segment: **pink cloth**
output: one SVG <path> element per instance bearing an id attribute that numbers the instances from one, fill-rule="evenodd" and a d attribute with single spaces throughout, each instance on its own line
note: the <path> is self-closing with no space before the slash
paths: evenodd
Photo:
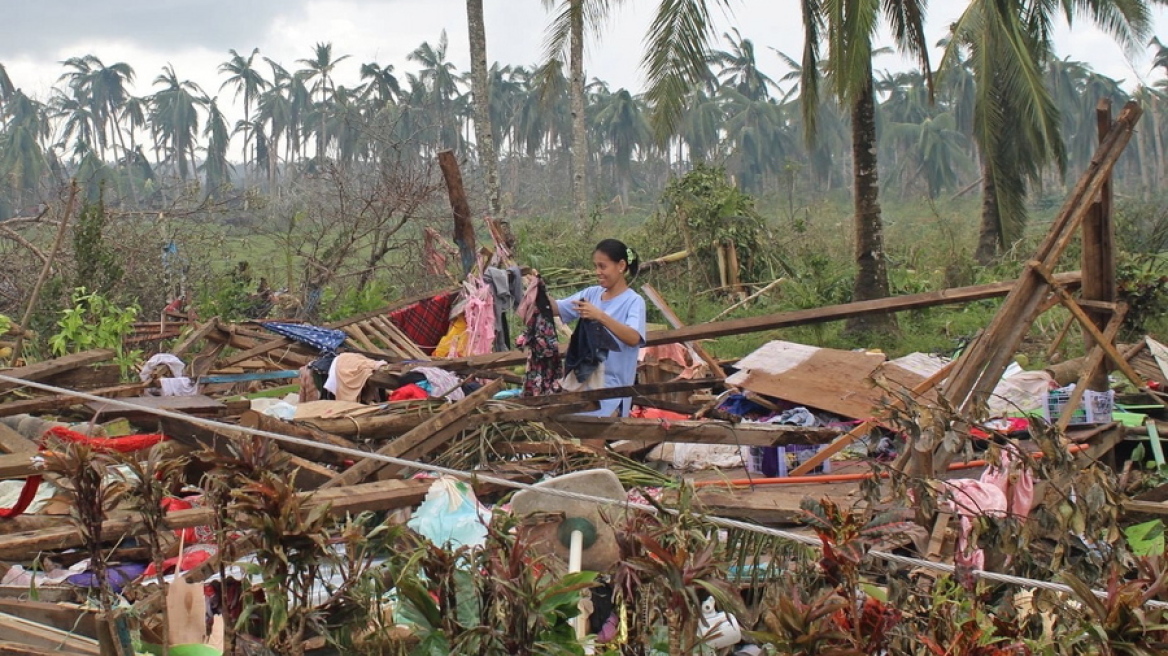
<path id="1" fill-rule="evenodd" d="M 467 325 L 467 338 L 465 351 L 454 357 L 479 355 L 493 352 L 495 332 L 494 298 L 489 286 L 480 279 L 472 278 L 466 282 L 467 292 L 467 301 L 464 313 Z"/>
<path id="2" fill-rule="evenodd" d="M 525 326 L 529 324 L 533 313 L 537 310 L 536 305 L 536 300 L 539 289 L 538 278 L 531 277 L 528 281 L 526 290 L 517 310 Z"/>
<path id="3" fill-rule="evenodd" d="M 691 379 L 698 377 L 699 372 L 708 375 L 705 371 L 705 363 L 699 359 L 691 349 L 680 343 L 668 344 L 641 348 L 638 355 L 638 361 L 643 363 L 650 358 L 654 358 L 658 362 L 670 360 L 683 368 L 676 378 Z"/>
<path id="4" fill-rule="evenodd" d="M 956 544 L 955 563 L 976 569 L 984 569 L 984 550 L 974 547 L 970 540 L 974 518 L 981 516 L 1026 518 L 1032 508 L 1034 498 L 1033 479 L 1031 473 L 1020 465 L 1015 458 L 1008 453 L 1003 453 L 1001 467 L 988 467 L 979 479 L 953 479 L 944 481 L 947 499 L 941 507 L 960 516 L 960 530 Z"/>

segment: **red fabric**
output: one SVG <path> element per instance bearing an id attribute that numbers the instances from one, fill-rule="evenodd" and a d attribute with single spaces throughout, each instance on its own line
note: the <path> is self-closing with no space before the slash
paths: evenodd
<path id="1" fill-rule="evenodd" d="M 0 508 L 0 519 L 7 519 L 19 516 L 25 511 L 34 499 L 38 491 L 43 478 L 41 475 L 34 475 L 26 478 L 22 489 L 15 505 L 10 508 Z"/>
<path id="2" fill-rule="evenodd" d="M 128 453 L 151 448 L 156 444 L 166 439 L 165 435 L 157 434 L 148 434 L 109 438 L 88 436 L 61 426 L 56 426 L 46 431 L 45 435 L 54 437 L 63 441 L 75 443 L 83 443 L 98 451 Z"/>
<path id="3" fill-rule="evenodd" d="M 1007 435 L 1012 435 L 1020 433 L 1026 433 L 1029 429 L 1029 420 L 1024 417 L 1014 417 L 1005 419 L 1009 427 L 1004 431 L 995 430 L 994 433 L 1003 433 Z M 975 427 L 970 430 L 971 436 L 984 440 L 990 437 L 989 433 L 979 428 Z"/>
<path id="4" fill-rule="evenodd" d="M 450 311 L 457 293 L 450 292 L 414 303 L 390 313 L 387 318 L 395 325 L 426 353 L 431 353 L 448 330 L 450 322 Z"/>
<path id="5" fill-rule="evenodd" d="M 687 420 L 691 418 L 690 415 L 654 408 L 646 408 L 638 406 L 632 409 L 630 416 L 636 418 L 660 419 L 675 420 Z"/>
<path id="6" fill-rule="evenodd" d="M 91 437 L 58 425 L 46 431 L 42 437 L 42 449 L 44 437 L 51 435 L 63 441 L 88 444 L 98 451 L 131 452 L 146 449 L 166 439 L 164 435 L 156 434 L 138 435 L 114 438 L 103 438 Z M 10 508 L 0 508 L 0 519 L 9 519 L 23 514 L 35 497 L 43 478 L 40 474 L 26 478 L 16 504 Z"/>
<path id="7" fill-rule="evenodd" d="M 425 399 L 429 396 L 427 392 L 419 386 L 415 384 L 408 384 L 393 391 L 389 397 L 389 401 L 402 401 L 420 399 Z"/>
<path id="8" fill-rule="evenodd" d="M 177 565 L 178 571 L 188 571 L 202 564 L 210 559 L 212 553 L 205 548 L 187 550 L 181 555 L 164 560 L 163 565 L 163 573 L 165 574 L 175 570 Z M 151 563 L 144 572 L 143 577 L 155 576 L 157 571 L 153 563 Z"/>

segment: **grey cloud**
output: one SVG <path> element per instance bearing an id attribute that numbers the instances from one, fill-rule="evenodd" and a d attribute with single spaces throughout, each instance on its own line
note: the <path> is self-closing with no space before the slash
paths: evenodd
<path id="1" fill-rule="evenodd" d="M 55 57 L 60 50 L 80 41 L 109 40 L 127 41 L 145 49 L 161 51 L 200 47 L 216 50 L 236 49 L 243 52 L 257 45 L 274 19 L 280 16 L 294 16 L 301 13 L 309 0 L 106 0 L 16 0 L 0 3 L 0 23 L 3 27 L 0 39 L 0 59 L 18 57 Z"/>

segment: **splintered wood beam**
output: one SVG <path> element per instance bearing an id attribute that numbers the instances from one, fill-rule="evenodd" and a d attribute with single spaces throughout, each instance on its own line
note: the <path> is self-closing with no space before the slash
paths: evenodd
<path id="1" fill-rule="evenodd" d="M 562 417 L 544 421 L 546 427 L 570 438 L 613 441 L 696 443 L 709 444 L 754 446 L 815 445 L 828 443 L 841 435 L 841 430 L 829 428 L 814 428 L 745 422 L 736 424 L 722 421 L 693 421 L 689 420 L 667 421 L 656 419 L 598 417 Z"/>
<path id="2" fill-rule="evenodd" d="M 47 379 L 59 374 L 86 366 L 110 360 L 116 355 L 115 351 L 108 349 L 94 349 L 20 367 L 0 370 L 0 374 L 10 377 L 36 382 Z M 0 382 L 0 393 L 17 388 L 19 384 L 4 382 Z"/>
<path id="3" fill-rule="evenodd" d="M 485 385 L 468 396 L 435 414 L 425 421 L 377 451 L 381 455 L 409 459 L 417 458 L 439 447 L 464 429 L 463 420 L 475 409 L 490 400 L 504 385 L 503 381 L 495 380 Z M 393 475 L 403 470 L 400 466 L 387 464 L 379 460 L 368 458 L 354 465 L 325 485 L 322 489 L 352 485 L 367 479 L 383 469 Z"/>
<path id="4" fill-rule="evenodd" d="M 642 289 L 646 296 L 665 317 L 671 326 L 675 329 L 682 329 L 685 325 L 670 306 L 654 287 L 646 283 Z M 709 367 L 710 372 L 719 378 L 724 379 L 725 373 L 717 359 L 712 356 L 698 342 L 685 342 Z"/>
<path id="5" fill-rule="evenodd" d="M 475 265 L 476 252 L 475 233 L 462 176 L 457 159 L 451 150 L 438 152 L 438 162 L 444 178 L 453 215 L 454 225 L 454 240 L 459 250 L 463 276 L 468 275 Z"/>

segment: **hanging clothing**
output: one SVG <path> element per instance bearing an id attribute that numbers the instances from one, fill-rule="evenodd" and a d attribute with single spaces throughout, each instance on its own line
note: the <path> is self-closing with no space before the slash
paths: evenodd
<path id="1" fill-rule="evenodd" d="M 320 400 L 320 392 L 316 385 L 315 378 L 313 371 L 309 365 L 305 365 L 299 369 L 299 402 L 304 403 L 316 401 Z"/>
<path id="2" fill-rule="evenodd" d="M 468 338 L 465 351 L 458 354 L 461 356 L 470 356 L 486 354 L 492 352 L 495 336 L 494 298 L 489 286 L 480 279 L 470 278 L 464 284 L 466 295 L 466 306 L 464 311 L 467 327 Z"/>
<path id="3" fill-rule="evenodd" d="M 416 302 L 389 313 L 388 319 L 426 353 L 430 353 L 446 333 L 449 327 L 452 308 L 457 292 L 449 292 Z"/>
<path id="4" fill-rule="evenodd" d="M 558 336 L 549 298 L 542 279 L 531 285 L 524 297 L 524 303 L 528 312 L 524 313 L 524 306 L 519 310 L 525 319 L 526 331 L 517 341 L 518 346 L 528 351 L 523 387 L 523 396 L 537 396 L 558 393 L 560 389 L 559 381 L 563 374 L 563 363 L 558 344 Z"/>
<path id="5" fill-rule="evenodd" d="M 373 360 L 362 355 L 354 353 L 342 353 L 334 359 L 330 368 L 328 378 L 325 383 L 325 388 L 335 395 L 336 400 L 344 401 L 359 402 L 366 382 L 376 370 L 387 365 L 384 361 Z"/>
<path id="6" fill-rule="evenodd" d="M 493 294 L 495 323 L 495 330 L 494 351 L 503 352 L 510 350 L 510 338 L 506 313 L 517 310 L 524 294 L 523 289 L 522 275 L 517 266 L 506 270 L 494 267 L 488 267 L 485 272 L 485 278 Z"/>
<path id="7" fill-rule="evenodd" d="M 579 383 L 583 383 L 603 367 L 609 353 L 619 349 L 618 340 L 599 322 L 581 318 L 577 323 L 570 340 L 565 362 L 565 368 Z"/>
<path id="8" fill-rule="evenodd" d="M 460 315 L 451 322 L 449 330 L 441 339 L 431 355 L 435 358 L 455 358 L 466 349 L 467 333 L 467 324 L 464 316 Z"/>
<path id="9" fill-rule="evenodd" d="M 603 301 L 604 288 L 595 285 L 565 299 L 557 301 L 560 318 L 567 324 L 580 318 L 572 305 L 579 300 L 586 300 L 619 322 L 636 330 L 640 338 L 634 346 L 622 342 L 601 326 L 602 330 L 612 338 L 617 346 L 608 351 L 604 360 L 604 388 L 611 388 L 631 385 L 635 382 L 639 349 L 645 344 L 646 316 L 644 299 L 630 288 L 613 298 Z M 618 413 L 627 417 L 631 409 L 631 398 L 601 400 L 599 411 L 581 414 L 595 416 L 611 416 Z"/>

